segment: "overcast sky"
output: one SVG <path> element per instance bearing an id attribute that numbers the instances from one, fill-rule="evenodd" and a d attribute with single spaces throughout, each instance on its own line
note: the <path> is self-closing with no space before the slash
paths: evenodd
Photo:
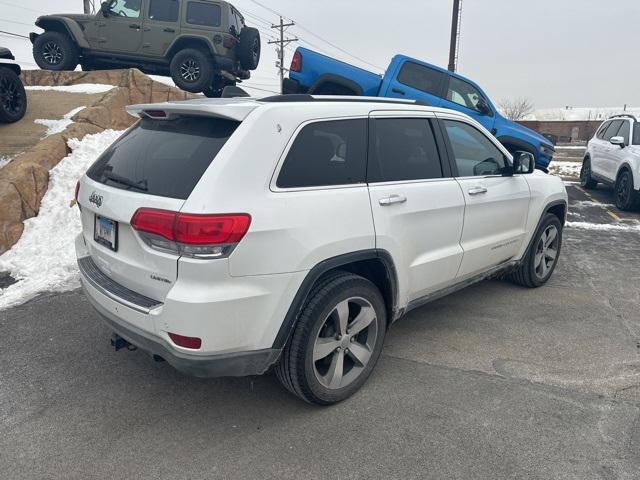
<path id="1" fill-rule="evenodd" d="M 495 102 L 504 98 L 529 97 L 538 108 L 563 106 L 616 107 L 626 104 L 640 107 L 640 62 L 637 55 L 640 42 L 640 0 L 463 0 L 462 34 L 459 71 L 479 83 Z M 306 29 L 292 28 L 291 33 L 340 58 L 373 69 L 367 62 L 385 69 L 394 54 L 402 53 L 447 67 L 452 0 L 405 0 L 395 1 L 367 0 L 257 0 L 296 21 Z M 0 0 L 0 29 L 26 35 L 38 14 L 58 12 L 81 12 L 83 0 Z M 277 91 L 278 85 L 274 48 L 265 44 L 262 62 L 250 83 L 259 88 Z M 34 68 L 29 41 L 0 34 L 0 44 L 12 49 L 25 68 Z M 277 16 L 250 0 L 236 0 L 233 4 L 245 13 L 249 24 L 266 26 L 250 14 L 275 23 Z M 361 59 L 357 60 L 327 44 L 325 39 Z M 292 55 L 288 49 L 287 66 Z"/>

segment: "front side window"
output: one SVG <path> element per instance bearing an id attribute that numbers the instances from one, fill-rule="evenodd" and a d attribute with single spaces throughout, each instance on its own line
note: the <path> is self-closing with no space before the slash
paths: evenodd
<path id="1" fill-rule="evenodd" d="M 221 24 L 221 9 L 220 5 L 216 4 L 198 2 L 190 1 L 187 6 L 187 14 L 186 21 L 190 24 L 211 27 L 219 27 Z"/>
<path id="2" fill-rule="evenodd" d="M 447 100 L 475 111 L 481 112 L 481 108 L 478 107 L 482 102 L 483 98 L 479 91 L 470 84 L 452 76 L 449 81 L 449 85 L 447 95 Z"/>
<path id="3" fill-rule="evenodd" d="M 616 136 L 622 125 L 622 120 L 616 120 L 611 122 L 609 126 L 603 135 L 603 140 L 608 141 L 612 138 Z"/>
<path id="4" fill-rule="evenodd" d="M 116 16 L 130 18 L 140 18 L 142 0 L 112 0 L 109 4 L 109 11 L 111 15 Z"/>
<path id="5" fill-rule="evenodd" d="M 444 74 L 438 71 L 413 62 L 406 62 L 402 67 L 398 76 L 398 81 L 403 84 L 413 88 L 435 96 L 441 96 L 442 84 L 444 80 Z"/>
<path id="6" fill-rule="evenodd" d="M 389 119 L 375 119 L 374 124 L 374 135 L 370 153 L 368 179 L 369 183 L 434 179 L 444 177 L 439 154 L 431 123 L 428 119 L 422 118 L 399 119 L 395 118 Z"/>
<path id="7" fill-rule="evenodd" d="M 624 138 L 625 144 L 626 145 L 630 145 L 630 134 L 631 136 L 630 122 L 625 120 L 624 119 L 623 123 L 618 132 L 615 136 L 619 136 Z"/>
<path id="8" fill-rule="evenodd" d="M 161 22 L 177 22 L 179 14 L 179 0 L 150 0 L 149 9 L 149 19 Z"/>
<path id="9" fill-rule="evenodd" d="M 348 185 L 365 183 L 366 179 L 367 131 L 367 119 L 354 119 L 352 120 L 339 120 L 313 123 L 306 126 L 301 130 L 294 142 L 282 166 L 277 182 L 277 188 L 298 188 Z"/>
<path id="10" fill-rule="evenodd" d="M 452 147 L 458 171 L 458 177 L 501 175 L 507 165 L 505 157 L 498 147 L 478 129 L 468 124 L 458 121 L 444 120 L 444 126 Z"/>
<path id="11" fill-rule="evenodd" d="M 95 181 L 117 188 L 153 195 L 181 199 L 187 199 L 207 169 L 239 125 L 239 122 L 210 118 L 185 117 L 172 120 L 156 120 L 144 118 L 103 153 L 86 174 Z"/>

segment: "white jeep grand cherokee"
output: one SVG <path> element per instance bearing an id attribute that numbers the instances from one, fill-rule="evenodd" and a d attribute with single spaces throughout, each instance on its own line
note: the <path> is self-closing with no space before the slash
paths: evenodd
<path id="1" fill-rule="evenodd" d="M 116 346 L 131 344 L 165 360 L 180 371 L 200 377 L 258 375 L 274 367 L 279 379 L 290 391 L 309 402 L 329 404 L 348 398 L 366 381 L 379 358 L 388 327 L 407 312 L 447 293 L 489 277 L 506 276 L 526 287 L 539 287 L 549 279 L 558 261 L 568 198 L 561 180 L 535 170 L 531 154 L 517 154 L 514 160 L 504 147 L 475 121 L 460 113 L 405 102 L 363 98 L 292 96 L 261 99 L 204 100 L 129 107 L 129 112 L 142 118 L 103 154 L 80 181 L 78 196 L 84 230 L 75 243 L 87 297 L 115 334 Z"/>

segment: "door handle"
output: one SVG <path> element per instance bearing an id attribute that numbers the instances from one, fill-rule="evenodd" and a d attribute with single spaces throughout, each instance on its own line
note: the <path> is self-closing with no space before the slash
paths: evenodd
<path id="1" fill-rule="evenodd" d="M 130 23 L 129 28 L 134 29 L 140 30 L 141 29 L 141 25 L 139 24 L 131 24 Z"/>
<path id="2" fill-rule="evenodd" d="M 176 30 L 172 28 L 166 28 L 162 31 L 169 33 L 175 33 Z"/>
<path id="3" fill-rule="evenodd" d="M 395 93 L 401 95 L 406 95 L 405 91 L 394 88 L 392 89 L 392 93 Z"/>
<path id="4" fill-rule="evenodd" d="M 407 202 L 407 198 L 405 196 L 397 195 L 391 195 L 388 197 L 386 197 L 379 200 L 379 204 L 382 206 L 390 206 L 396 204 L 402 204 Z"/>
<path id="5" fill-rule="evenodd" d="M 487 193 L 487 188 L 478 186 L 479 187 L 474 187 L 468 190 L 469 195 L 477 195 Z"/>

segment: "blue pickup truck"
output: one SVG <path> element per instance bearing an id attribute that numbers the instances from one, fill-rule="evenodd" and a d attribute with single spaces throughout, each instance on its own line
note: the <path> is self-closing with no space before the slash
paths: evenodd
<path id="1" fill-rule="evenodd" d="M 469 115 L 494 134 L 509 151 L 529 151 L 535 156 L 537 167 L 546 171 L 555 152 L 554 145 L 546 138 L 536 132 L 503 117 L 480 87 L 464 77 L 433 65 L 402 55 L 395 56 L 383 76 L 368 71 L 340 61 L 305 48 L 297 48 L 291 64 L 289 77 L 284 80 L 283 88 L 285 94 L 348 95 L 409 99 L 422 101 L 432 106 L 454 109 Z"/>

